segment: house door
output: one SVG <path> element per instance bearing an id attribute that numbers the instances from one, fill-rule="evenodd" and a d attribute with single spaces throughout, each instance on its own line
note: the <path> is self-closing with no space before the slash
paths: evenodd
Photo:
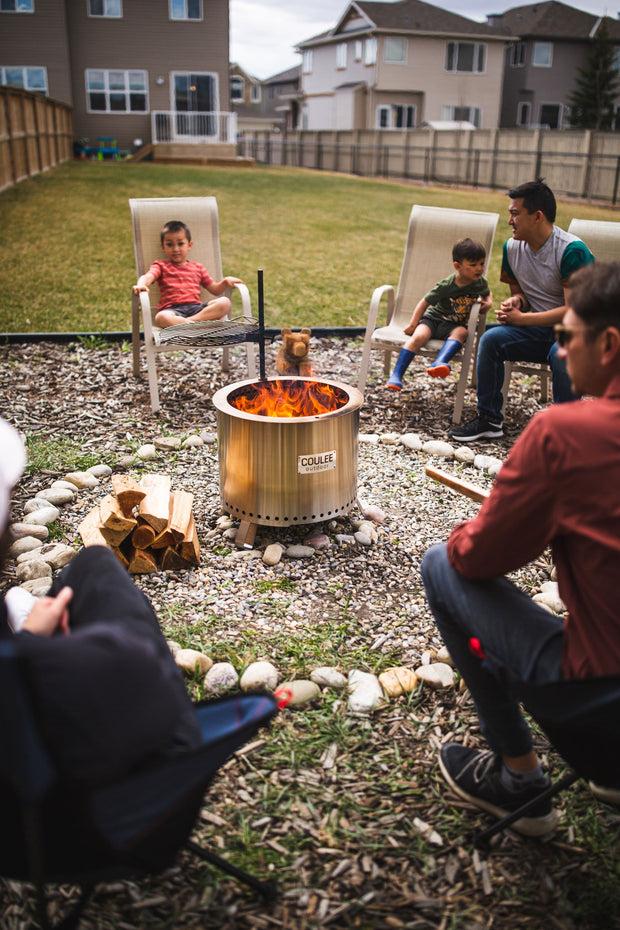
<path id="1" fill-rule="evenodd" d="M 177 136 L 191 136 L 194 141 L 198 141 L 202 138 L 213 137 L 217 132 L 217 118 L 215 114 L 217 107 L 217 96 L 216 75 L 207 73 L 174 73 L 174 103 L 176 130 Z"/>

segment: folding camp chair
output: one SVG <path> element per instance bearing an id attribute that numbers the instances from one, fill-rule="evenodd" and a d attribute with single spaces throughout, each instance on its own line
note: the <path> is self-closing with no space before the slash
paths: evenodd
<path id="1" fill-rule="evenodd" d="M 93 789 L 68 780 L 59 773 L 39 731 L 29 693 L 24 664 L 13 641 L 0 642 L 0 875 L 35 884 L 39 922 L 45 930 L 51 927 L 45 892 L 45 883 L 67 883 L 81 887 L 82 894 L 70 915 L 55 926 L 67 930 L 78 925 L 79 917 L 98 882 L 146 876 L 169 867 L 183 846 L 245 883 L 268 899 L 276 892 L 273 883 L 257 879 L 189 840 L 210 780 L 229 756 L 277 713 L 277 702 L 271 694 L 240 695 L 197 704 L 195 710 L 204 740 L 200 748 L 133 772 L 120 780 Z"/>
<path id="2" fill-rule="evenodd" d="M 499 214 L 420 205 L 415 204 L 411 210 L 406 246 L 397 290 L 391 285 L 383 285 L 375 289 L 371 298 L 358 381 L 358 389 L 363 393 L 368 375 L 371 351 L 378 350 L 384 353 L 384 376 L 389 376 L 392 353 L 400 351 L 407 338 L 403 330 L 409 323 L 416 305 L 437 282 L 450 274 L 452 269 L 451 254 L 454 243 L 460 238 L 469 237 L 482 241 L 487 253 L 485 274 L 487 270 Z M 468 376 L 473 362 L 474 372 L 477 341 L 485 328 L 486 314 L 479 314 L 480 304 L 476 303 L 471 311 L 466 341 L 455 358 L 461 365 L 454 406 L 453 423 L 457 424 L 461 421 Z M 417 354 L 434 358 L 444 343 L 440 340 L 431 340 Z M 380 303 L 386 297 L 386 325 L 376 327 Z"/>
<path id="3" fill-rule="evenodd" d="M 539 685 L 516 681 L 509 684 L 510 690 L 545 733 L 556 750 L 572 769 L 547 789 L 545 796 L 552 797 L 581 778 L 587 779 L 604 788 L 620 790 L 620 676 L 593 679 L 575 680 Z M 501 832 L 527 813 L 544 796 L 540 795 L 535 799 L 476 835 L 474 842 L 477 848 L 487 848 L 492 837 Z"/>
<path id="4" fill-rule="evenodd" d="M 194 245 L 190 254 L 191 259 L 204 265 L 216 282 L 223 278 L 219 238 L 219 229 L 217 203 L 215 197 L 177 197 L 173 198 L 150 198 L 130 199 L 136 267 L 136 279 L 147 272 L 152 262 L 162 258 L 160 230 L 167 221 L 177 219 L 187 224 L 191 232 Z M 154 414 L 160 409 L 156 361 L 157 354 L 164 352 L 177 352 L 181 349 L 203 349 L 208 345 L 222 345 L 222 371 L 230 370 L 229 345 L 235 341 L 246 341 L 243 337 L 236 339 L 222 337 L 209 343 L 204 337 L 195 340 L 190 337 L 160 340 L 160 329 L 153 324 L 157 302 L 152 305 L 147 291 L 132 295 L 132 326 L 133 372 L 135 377 L 140 377 L 140 320 L 142 322 L 151 405 Z M 234 286 L 241 298 L 243 319 L 248 323 L 252 322 L 250 296 L 245 284 L 239 284 Z M 256 376 L 255 348 L 251 342 L 247 342 L 246 351 L 249 379 Z M 202 299 L 206 301 L 213 295 L 203 292 Z M 188 325 L 179 324 L 185 328 L 180 332 L 187 334 Z M 153 293 L 157 293 L 157 286 L 153 285 Z"/>

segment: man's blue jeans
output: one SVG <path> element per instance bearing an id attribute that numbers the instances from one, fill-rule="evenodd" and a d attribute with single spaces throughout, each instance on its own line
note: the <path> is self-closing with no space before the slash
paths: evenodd
<path id="1" fill-rule="evenodd" d="M 421 570 L 429 604 L 445 644 L 455 665 L 466 682 L 475 703 L 482 731 L 491 749 L 500 755 L 514 757 L 526 754 L 532 747 L 532 738 L 518 703 L 509 693 L 502 680 L 503 669 L 510 676 L 524 681 L 542 684 L 560 680 L 563 621 L 533 601 L 512 583 L 503 577 L 480 581 L 467 580 L 450 565 L 445 545 L 437 545 L 426 551 Z M 472 652 L 469 641 L 476 638 L 487 658 L 482 660 Z"/>
<path id="2" fill-rule="evenodd" d="M 548 362 L 552 368 L 553 386 L 553 399 L 555 403 L 567 402 L 575 399 L 564 361 L 557 357 L 557 347 L 551 327 L 513 326 L 500 324 L 487 330 L 480 339 L 477 357 L 477 388 L 478 410 L 481 415 L 492 422 L 501 422 L 503 418 L 501 390 L 504 378 L 504 361 Z"/>

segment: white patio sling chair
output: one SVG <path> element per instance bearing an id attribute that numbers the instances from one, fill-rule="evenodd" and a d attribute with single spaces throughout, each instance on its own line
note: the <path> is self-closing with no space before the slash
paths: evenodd
<path id="1" fill-rule="evenodd" d="M 219 281 L 223 277 L 220 251 L 217 203 L 215 197 L 184 197 L 180 198 L 149 198 L 129 200 L 132 220 L 137 279 L 148 270 L 152 262 L 163 257 L 160 240 L 160 230 L 169 220 L 180 220 L 188 225 L 194 243 L 190 255 L 191 259 L 204 265 L 214 280 Z M 150 295 L 146 292 L 132 295 L 132 328 L 133 372 L 135 377 L 140 377 L 140 323 L 142 322 L 152 413 L 157 413 L 160 407 L 156 361 L 157 354 L 163 352 L 177 352 L 181 349 L 203 348 L 210 343 L 206 338 L 192 340 L 191 336 L 181 340 L 174 339 L 167 343 L 159 341 L 159 329 L 152 324 L 156 312 L 158 289 L 154 284 Z M 249 291 L 243 283 L 234 286 L 240 293 L 243 317 L 250 324 L 252 319 Z M 255 348 L 251 342 L 246 343 L 248 378 L 256 378 Z M 229 347 L 223 338 L 212 343 L 222 345 L 222 371 L 229 371 Z M 204 291 L 202 299 L 206 301 L 213 296 Z M 188 330 L 187 324 L 180 324 L 185 334 Z"/>
<path id="2" fill-rule="evenodd" d="M 606 221 L 599 221 L 573 218 L 568 228 L 568 232 L 579 237 L 588 247 L 598 262 L 620 261 L 620 222 Z M 551 370 L 548 364 L 504 362 L 504 380 L 502 388 L 503 408 L 505 408 L 511 375 L 514 370 L 528 375 L 540 377 L 541 385 L 541 399 L 543 403 L 547 403 L 549 398 L 549 384 L 551 380 Z"/>
<path id="3" fill-rule="evenodd" d="M 452 270 L 452 247 L 458 239 L 470 237 L 484 244 L 487 255 L 485 274 L 487 269 L 499 214 L 420 205 L 415 204 L 411 210 L 406 246 L 397 290 L 391 285 L 378 286 L 372 294 L 359 374 L 358 389 L 364 392 L 369 370 L 371 350 L 378 350 L 384 352 L 384 374 L 386 378 L 390 374 L 392 353 L 400 351 L 407 338 L 403 330 L 409 323 L 416 305 L 438 281 L 448 276 Z M 484 330 L 486 315 L 479 312 L 480 304 L 476 302 L 470 315 L 467 339 L 455 359 L 460 361 L 461 369 L 457 387 L 452 423 L 457 424 L 461 421 L 467 382 L 479 336 Z M 441 340 L 431 340 L 418 354 L 434 358 L 443 344 Z M 380 303 L 386 297 L 386 324 L 376 327 Z"/>

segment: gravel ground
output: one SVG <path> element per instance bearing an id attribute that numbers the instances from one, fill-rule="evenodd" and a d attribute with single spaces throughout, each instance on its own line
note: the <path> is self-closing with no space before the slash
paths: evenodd
<path id="1" fill-rule="evenodd" d="M 308 673 L 315 655 L 310 648 L 327 628 L 342 672 L 363 664 L 376 672 L 397 662 L 416 667 L 440 646 L 419 580 L 419 561 L 430 544 L 445 540 L 455 523 L 476 514 L 477 504 L 424 477 L 428 463 L 488 488 L 493 481 L 475 467 L 410 451 L 398 441 L 401 433 L 414 431 L 423 440 L 447 438 L 455 386 L 413 371 L 400 395 L 384 390 L 377 359 L 361 413 L 358 482 L 359 497 L 386 514 L 373 546 L 340 545 L 335 536 L 353 532 L 361 511 L 321 527 L 330 544 L 307 559 L 285 559 L 271 568 L 258 559 L 242 558 L 221 530 L 213 393 L 223 384 L 246 378 L 243 354 L 235 349 L 231 374 L 222 377 L 214 352 L 196 352 L 160 357 L 161 417 L 151 416 L 146 380 L 133 380 L 130 353 L 122 348 L 40 343 L 0 348 L 0 408 L 7 419 L 52 450 L 66 442 L 116 467 L 141 446 L 163 436 L 201 435 L 205 444 L 159 455 L 140 469 L 169 473 L 173 487 L 191 490 L 202 549 L 200 565 L 193 571 L 136 576 L 136 582 L 154 602 L 166 633 L 223 660 L 238 640 L 240 658 L 272 658 L 283 678 Z M 517 840 L 487 869 L 472 856 L 455 812 L 467 805 L 446 806 L 442 786 L 436 787 L 436 748 L 450 730 L 476 741 L 476 720 L 463 695 L 454 692 L 424 696 L 419 714 L 398 700 L 368 721 L 352 721 L 334 703 L 333 719 L 312 713 L 278 716 L 274 730 L 279 740 L 320 740 L 322 728 L 336 727 L 312 764 L 274 766 L 268 761 L 269 737 L 262 741 L 263 749 L 228 763 L 211 790 L 202 825 L 216 845 L 237 857 L 257 829 L 266 857 L 275 855 L 282 893 L 277 903 L 266 909 L 232 883 L 187 863 L 153 883 L 125 884 L 100 893 L 83 926 L 91 928 L 174 927 L 210 928 L 413 927 L 429 930 L 556 927 L 574 930 L 619 927 L 609 909 L 604 922 L 574 922 L 569 898 L 599 868 L 595 854 L 573 849 L 574 833 L 529 855 Z M 312 351 L 318 377 L 355 385 L 361 349 L 360 340 L 313 340 Z M 537 384 L 515 376 L 510 397 L 508 435 L 498 442 L 475 443 L 475 451 L 504 458 L 517 435 L 540 405 Z M 58 524 L 65 541 L 78 547 L 77 524 L 109 488 L 82 491 L 76 502 L 63 508 Z M 439 860 L 428 847 L 418 854 L 411 807 L 419 818 L 441 829 L 447 841 L 463 843 Z M 61 462 L 23 479 L 15 495 L 13 518 L 19 519 L 25 501 L 68 470 Z M 1 896 L 3 930 L 29 926 L 19 885 L 8 883 Z M 533 593 L 551 576 L 546 556 L 516 574 L 516 580 Z M 260 542 L 299 543 L 314 526 L 260 531 Z M 267 375 L 273 374 L 277 343 L 267 349 Z M 15 582 L 11 564 L 0 579 L 0 590 Z M 269 810 L 269 791 L 276 792 L 281 818 Z M 360 751 L 368 754 L 368 771 L 354 767 Z M 354 809 L 363 834 L 350 826 Z M 253 823 L 241 828 L 246 809 Z"/>

